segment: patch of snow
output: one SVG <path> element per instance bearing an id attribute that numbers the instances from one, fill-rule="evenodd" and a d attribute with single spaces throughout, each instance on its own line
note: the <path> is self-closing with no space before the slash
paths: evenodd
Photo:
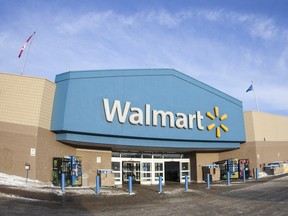
<path id="1" fill-rule="evenodd" d="M 29 198 L 17 196 L 15 195 L 11 195 L 0 193 L 0 197 L 2 197 L 14 199 L 18 199 L 30 201 L 41 201 L 41 200 Z"/>
<path id="2" fill-rule="evenodd" d="M 26 181 L 26 178 L 13 175 L 9 175 L 4 173 L 0 173 L 0 184 L 5 185 L 24 187 L 38 186 L 42 187 L 44 186 L 48 186 L 48 187 L 52 186 L 52 183 L 42 182 L 41 181 L 28 179 Z"/>
<path id="3" fill-rule="evenodd" d="M 26 178 L 13 175 L 9 175 L 4 173 L 0 173 L 0 185 L 5 185 L 9 186 L 16 187 L 22 190 L 27 190 L 37 192 L 49 193 L 53 193 L 58 195 L 62 195 L 63 194 L 60 186 L 53 186 L 52 183 L 42 182 L 41 181 L 28 179 L 26 184 Z M 71 193 L 81 195 L 95 195 L 95 191 L 94 187 L 85 186 L 79 187 L 72 187 L 70 186 L 65 188 L 65 193 Z M 125 191 L 118 188 L 101 188 L 100 191 L 101 195 L 126 195 L 129 194 Z"/>

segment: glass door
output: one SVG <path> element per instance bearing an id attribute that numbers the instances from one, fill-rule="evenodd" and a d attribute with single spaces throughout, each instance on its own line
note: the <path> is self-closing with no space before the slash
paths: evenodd
<path id="1" fill-rule="evenodd" d="M 162 176 L 162 183 L 165 184 L 165 180 L 164 165 L 164 161 L 160 161 L 158 162 L 154 162 L 154 173 L 153 184 L 157 184 L 159 181 L 159 176 Z"/>
<path id="2" fill-rule="evenodd" d="M 152 162 L 141 162 L 141 184 L 150 184 L 148 185 L 152 184 Z"/>
<path id="3" fill-rule="evenodd" d="M 115 179 L 115 185 L 121 185 L 122 183 L 122 163 L 119 161 L 112 161 L 112 168 Z"/>
<path id="4" fill-rule="evenodd" d="M 188 178 L 188 181 L 190 181 L 190 165 L 189 161 L 180 161 L 180 182 L 185 182 L 185 177 L 187 174 Z"/>
<path id="5" fill-rule="evenodd" d="M 122 167 L 123 165 L 123 181 L 126 182 L 128 181 L 129 176 L 132 176 L 133 181 L 140 181 L 140 162 L 132 162 L 134 161 L 130 162 L 124 161 Z"/>
<path id="6" fill-rule="evenodd" d="M 134 172 L 133 173 L 135 177 L 135 181 L 140 182 L 141 178 L 141 177 L 140 173 L 141 175 L 140 168 L 140 162 L 134 162 Z"/>

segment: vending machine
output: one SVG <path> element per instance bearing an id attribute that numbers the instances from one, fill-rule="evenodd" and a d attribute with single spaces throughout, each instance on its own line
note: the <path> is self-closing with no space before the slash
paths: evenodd
<path id="1" fill-rule="evenodd" d="M 61 174 L 64 173 L 65 173 L 65 186 L 69 186 L 70 184 L 70 158 L 68 157 L 61 158 L 59 157 L 53 157 L 53 165 L 52 178 L 52 182 L 54 186 L 60 186 L 61 182 Z"/>
<path id="2" fill-rule="evenodd" d="M 220 179 L 222 180 L 226 180 L 227 178 L 227 172 L 228 170 L 230 174 L 230 178 L 235 179 L 239 178 L 238 161 L 238 159 L 236 158 L 230 158 L 228 159 L 216 162 L 214 163 L 218 165 L 219 165 L 220 171 Z"/>
<path id="3" fill-rule="evenodd" d="M 242 179 L 243 179 L 243 170 L 245 170 L 245 175 L 246 179 L 249 178 L 250 174 L 249 165 L 249 159 L 239 159 L 239 178 Z"/>
<path id="4" fill-rule="evenodd" d="M 71 186 L 82 186 L 82 158 L 78 156 L 72 156 L 70 157 L 71 161 L 70 165 L 71 175 Z"/>
<path id="5" fill-rule="evenodd" d="M 230 175 L 232 179 L 238 179 L 239 177 L 238 163 L 238 159 L 236 158 L 229 158 L 227 161 L 228 166 L 227 169 L 228 167 L 227 171 L 229 171 L 231 175 Z"/>

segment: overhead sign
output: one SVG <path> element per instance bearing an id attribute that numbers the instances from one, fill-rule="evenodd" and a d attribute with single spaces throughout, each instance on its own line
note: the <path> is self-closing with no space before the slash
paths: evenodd
<path id="1" fill-rule="evenodd" d="M 153 70 L 121 70 L 68 72 L 56 76 L 56 89 L 51 126 L 51 130 L 55 132 L 58 140 L 62 142 L 93 145 L 101 147 L 128 149 L 134 147 L 165 148 L 220 149 L 238 148 L 241 142 L 245 142 L 245 135 L 242 102 L 222 92 L 177 71 L 169 69 Z"/>
<path id="2" fill-rule="evenodd" d="M 131 102 L 125 101 L 124 109 L 120 108 L 123 106 L 119 100 L 114 100 L 113 106 L 109 104 L 109 99 L 103 97 L 103 104 L 105 116 L 107 122 L 112 123 L 116 120 L 121 124 L 128 122 L 132 125 L 151 126 L 157 127 L 157 126 L 174 128 L 191 130 L 194 129 L 202 131 L 205 129 L 202 122 L 204 118 L 200 111 L 195 111 L 194 114 L 188 114 L 179 112 L 175 113 L 168 111 L 159 110 L 151 109 L 151 104 L 145 104 L 145 109 L 143 110 L 140 108 L 131 106 Z M 221 130 L 227 133 L 229 128 L 222 123 L 217 126 L 214 122 L 205 127 L 210 132 L 214 127 L 216 130 L 216 137 L 219 138 L 221 137 Z M 207 118 L 213 120 L 218 117 L 221 122 L 228 118 L 227 114 L 219 115 L 219 108 L 214 106 L 214 114 L 212 114 L 208 111 L 206 114 Z"/>

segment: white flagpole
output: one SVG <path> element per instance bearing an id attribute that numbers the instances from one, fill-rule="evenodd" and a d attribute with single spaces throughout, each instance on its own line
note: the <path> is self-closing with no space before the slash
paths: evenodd
<path id="1" fill-rule="evenodd" d="M 252 80 L 252 82 L 253 90 L 256 104 L 257 112 L 259 112 L 259 108 L 258 101 L 255 90 L 254 85 Z"/>
<path id="2" fill-rule="evenodd" d="M 31 46 L 32 42 L 34 38 L 33 36 L 30 41 L 28 51 L 26 56 L 25 59 L 22 70 L 21 75 L 22 76 L 23 75 L 26 64 L 26 60 L 27 61 Z M 34 33 L 35 35 L 35 32 Z"/>

